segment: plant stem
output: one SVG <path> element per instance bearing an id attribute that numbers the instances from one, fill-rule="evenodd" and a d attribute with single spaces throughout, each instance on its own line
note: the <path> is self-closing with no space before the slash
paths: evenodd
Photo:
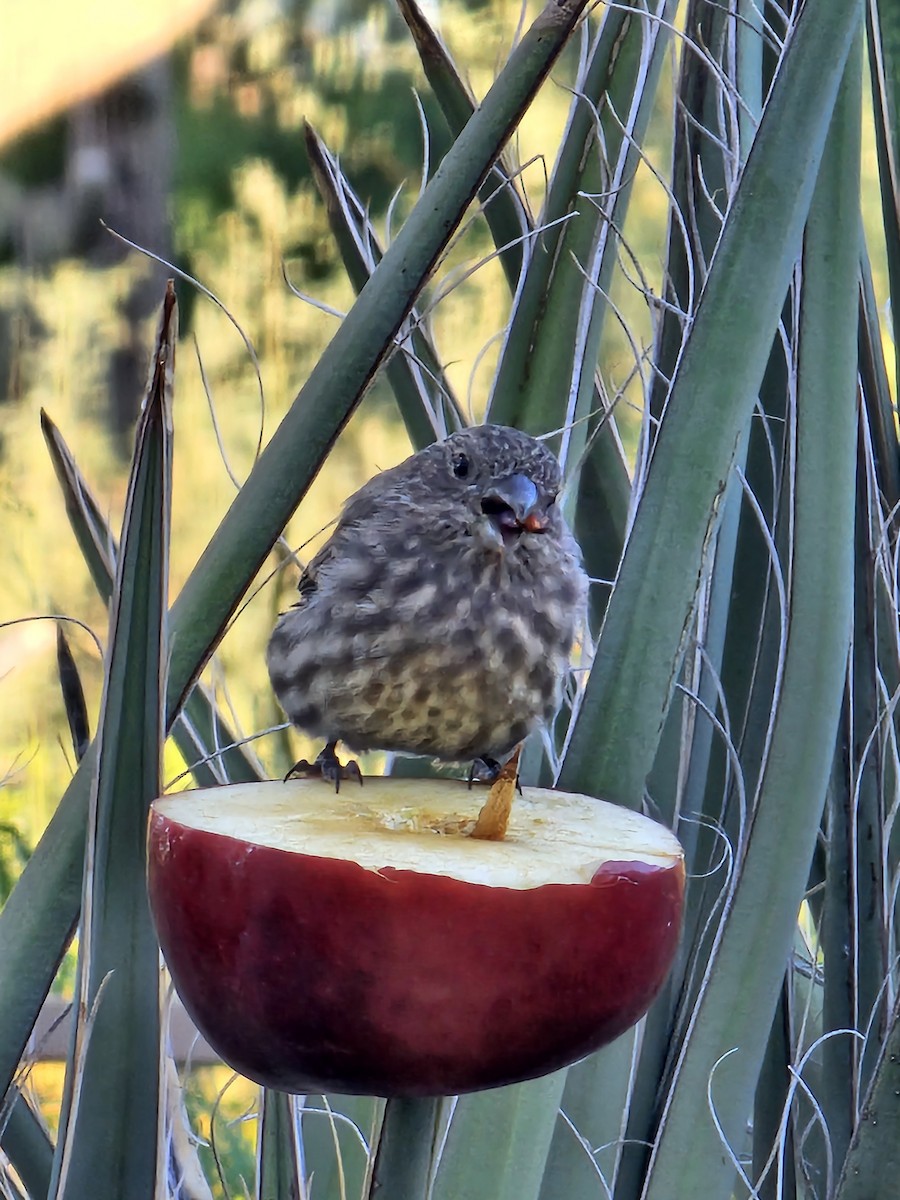
<path id="1" fill-rule="evenodd" d="M 367 1200 L 427 1200 L 432 1172 L 439 1126 L 445 1101 L 440 1097 L 418 1099 L 396 1098 L 387 1101 Z"/>

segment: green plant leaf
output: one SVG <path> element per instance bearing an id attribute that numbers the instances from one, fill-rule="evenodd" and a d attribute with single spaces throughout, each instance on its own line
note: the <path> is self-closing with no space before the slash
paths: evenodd
<path id="1" fill-rule="evenodd" d="M 690 624 L 702 561 L 738 441 L 751 413 L 793 267 L 844 62 L 859 14 L 857 6 L 831 0 L 817 7 L 815 19 L 801 12 L 771 93 L 715 255 L 688 342 L 681 357 L 605 622 L 582 706 L 563 765 L 558 786 L 639 806 L 679 667 L 684 635 Z M 720 375 L 709 367 L 715 361 L 728 362 L 729 390 L 723 395 Z"/>
<path id="2" fill-rule="evenodd" d="M 300 1200 L 303 1194 L 300 1172 L 299 1123 L 295 1111 L 296 1099 L 288 1094 L 265 1089 L 262 1094 L 257 1165 L 257 1179 L 256 1192 L 257 1200 Z"/>
<path id="3" fill-rule="evenodd" d="M 671 702 L 647 786 L 658 818 L 671 825 L 680 817 L 680 837 L 692 869 L 687 883 L 685 947 L 691 951 L 707 942 L 702 935 L 709 909 L 701 902 L 719 900 L 722 872 L 714 870 L 721 855 L 720 830 L 728 828 L 722 802 L 728 764 L 723 735 L 713 721 L 719 709 L 720 692 L 728 715 L 740 709 L 725 686 L 731 664 L 724 661 L 733 644 L 739 663 L 751 658 L 748 649 L 758 632 L 758 614 L 746 600 L 765 594 L 767 573 L 755 571 L 755 557 L 744 579 L 736 558 L 744 511 L 740 471 L 746 471 L 753 432 L 748 427 L 740 441 L 723 498 L 723 516 L 710 548 L 710 578 L 705 581 L 681 670 L 681 686 Z M 744 4 L 736 21 L 734 12 L 691 0 L 684 18 L 684 36 L 690 39 L 681 57 L 676 110 L 685 115 L 675 120 L 670 218 L 664 293 L 674 306 L 665 306 L 658 330 L 648 399 L 651 415 L 658 417 L 722 225 L 719 209 L 729 193 L 729 176 L 736 163 L 745 161 L 762 107 L 762 18 L 752 4 Z M 672 1021 L 683 976 L 679 962 L 646 1018 L 628 1106 L 627 1126 L 616 1176 L 616 1187 L 623 1198 L 640 1194 L 672 1047 Z M 735 56 L 741 68 L 736 73 L 740 91 L 739 120 L 723 127 L 724 81 Z M 736 593 L 757 620 L 757 629 L 733 630 L 732 617 L 740 611 Z M 718 207 L 707 201 L 707 195 L 721 196 Z"/>
<path id="4" fill-rule="evenodd" d="M 504 345 L 491 404 L 491 419 L 539 433 L 570 426 L 562 442 L 575 461 L 587 443 L 589 428 L 596 432 L 605 413 L 595 385 L 595 370 L 613 270 L 620 251 L 620 237 L 668 39 L 676 3 L 664 0 L 654 6 L 653 20 L 634 8 L 607 7 L 582 77 L 578 82 L 562 147 L 553 175 L 542 219 L 544 226 L 565 217 L 564 223 L 545 230 L 528 256 L 527 273 Z"/>
<path id="5" fill-rule="evenodd" d="M 394 1196 L 401 1200 L 430 1200 L 430 1180 L 434 1171 L 447 1101 L 440 1098 L 411 1099 L 405 1098 L 389 1098 L 385 1104 L 368 1192 L 368 1200 L 378 1200 L 379 1196 Z"/>
<path id="6" fill-rule="evenodd" d="M 437 100 L 447 124 L 454 137 L 458 136 L 476 109 L 477 105 L 442 41 L 432 28 L 415 0 L 397 0 L 398 6 L 414 40 L 425 74 Z M 501 156 L 494 165 L 486 181 L 478 191 L 485 218 L 490 229 L 511 291 L 515 291 L 523 259 L 522 239 L 531 231 L 528 211 L 518 191 L 514 178 Z"/>
<path id="7" fill-rule="evenodd" d="M 40 417 L 42 432 L 62 493 L 67 515 L 72 529 L 96 588 L 104 603 L 108 604 L 112 591 L 115 569 L 116 543 L 105 519 L 58 428 L 45 410 L 41 409 Z"/>
<path id="8" fill-rule="evenodd" d="M 242 746 L 236 744 L 237 738 L 219 711 L 212 693 L 203 683 L 197 683 L 172 729 L 172 736 L 199 787 L 214 786 L 224 780 L 231 783 L 250 782 L 263 778 L 261 768 Z M 60 431 L 46 412 L 41 410 L 42 431 L 63 496 L 69 521 L 100 597 L 108 604 L 112 593 L 118 550 L 117 542 Z M 218 764 L 219 770 L 209 763 L 213 757 Z"/>
<path id="9" fill-rule="evenodd" d="M 414 449 L 422 449 L 438 437 L 465 427 L 466 423 L 419 312 L 414 307 L 404 325 L 405 336 L 399 334 L 400 346 L 387 362 L 385 369 Z M 365 286 L 384 254 L 365 208 L 347 180 L 338 162 L 312 127 L 305 124 L 305 141 L 315 183 L 325 203 L 330 225 L 350 280 L 357 294 Z"/>
<path id="10" fill-rule="evenodd" d="M 690 1028 L 676 1064 L 644 1190 L 646 1200 L 666 1200 L 728 1193 L 735 1167 L 722 1143 L 741 1151 L 749 1111 L 796 925 L 796 916 L 807 881 L 796 865 L 811 862 L 830 771 L 850 637 L 853 583 L 853 536 L 856 423 L 856 329 L 859 240 L 859 164 L 861 65 L 858 39 L 846 67 L 818 176 L 803 244 L 791 553 L 786 645 L 770 743 L 747 841 L 737 848 L 739 869 L 698 1002 L 690 1012 Z M 830 15 L 847 19 L 851 36 L 862 13 L 845 9 Z M 720 1128 L 707 1110 L 698 1115 L 697 1099 L 708 1092 Z M 802 14 L 791 46 L 800 47 Z"/>
<path id="11" fill-rule="evenodd" d="M 98 738 L 97 772 L 90 805 L 75 1021 L 52 1184 L 55 1197 L 153 1195 L 156 1181 L 160 1045 L 158 950 L 147 898 L 144 867 L 147 812 L 159 792 L 164 728 L 165 632 L 171 487 L 172 394 L 177 320 L 174 289 L 170 283 L 164 302 L 148 395 L 140 417 L 124 519 L 124 531 L 113 593 L 107 667 Z"/>
<path id="12" fill-rule="evenodd" d="M 66 714 L 76 760 L 81 761 L 90 742 L 89 723 L 84 695 L 79 672 L 61 624 L 57 628 L 57 666 Z"/>
<path id="13" fill-rule="evenodd" d="M 884 871 L 882 764 L 877 741 L 865 753 L 863 748 L 881 720 L 884 659 L 879 664 L 871 634 L 878 626 L 878 574 L 873 568 L 878 556 L 881 497 L 871 491 L 872 472 L 865 445 L 860 447 L 856 489 L 856 523 L 854 543 L 854 624 L 847 683 L 828 798 L 822 949 L 829 964 L 824 983 L 825 1027 L 829 1030 L 867 1030 L 871 1018 L 885 1001 L 883 984 L 890 970 L 884 933 L 887 924 L 884 897 L 891 890 Z M 847 1032 L 828 1038 L 822 1049 L 821 1097 L 828 1124 L 829 1149 L 838 1163 L 845 1158 L 854 1126 L 856 1112 L 877 1054 L 879 1039 L 872 1035 L 865 1061 L 863 1044 Z"/>
<path id="14" fill-rule="evenodd" d="M 835 1200 L 891 1200 L 896 1190 L 896 1181 L 900 1172 L 900 1006 L 894 1011 L 885 1043 L 858 1121 L 856 1130 L 835 1195 Z"/>
<path id="15" fill-rule="evenodd" d="M 96 745 L 92 743 L 64 797 L 68 801 L 60 804 L 0 913 L 0 939 L 5 943 L 7 969 L 0 974 L 0 1084 L 5 1092 L 12 1080 L 30 1032 L 72 936 L 80 909 L 84 862 L 84 850 L 91 775 L 96 765 Z"/>
<path id="16" fill-rule="evenodd" d="M 432 1194 L 433 1200 L 537 1200 L 565 1083 L 566 1071 L 559 1071 L 542 1078 L 513 1086 L 463 1096 L 456 1102 Z"/>
<path id="17" fill-rule="evenodd" d="M 793 1131 L 789 1122 L 783 1134 L 782 1123 L 791 1083 L 792 1042 L 790 1024 L 790 974 L 781 990 L 761 1068 L 755 1096 L 753 1125 L 752 1177 L 759 1182 L 759 1200 L 786 1200 L 797 1195 Z M 773 1145 L 783 1152 L 784 1160 L 783 1173 L 779 1172 L 776 1159 L 770 1161 Z"/>
<path id="18" fill-rule="evenodd" d="M 331 1094 L 304 1096 L 301 1114 L 301 1129 L 305 1177 L 315 1188 L 320 1200 L 360 1200 L 369 1168 L 369 1146 L 376 1126 L 380 1125 L 384 1101 L 366 1097 Z"/>
<path id="19" fill-rule="evenodd" d="M 555 1200 L 563 1196 L 578 1200 L 602 1200 L 612 1187 L 616 1161 L 619 1156 L 623 1119 L 629 1108 L 629 1095 L 635 1047 L 635 1031 L 631 1030 L 611 1044 L 568 1069 L 560 1106 L 560 1116 L 556 1123 L 542 1181 L 540 1200 Z"/>
<path id="20" fill-rule="evenodd" d="M 10 1106 L 3 1120 L 2 1141 L 3 1151 L 9 1158 L 26 1189 L 29 1200 L 44 1200 L 49 1191 L 53 1160 L 53 1145 L 44 1122 L 15 1085 L 8 1094 L 7 1102 Z"/>

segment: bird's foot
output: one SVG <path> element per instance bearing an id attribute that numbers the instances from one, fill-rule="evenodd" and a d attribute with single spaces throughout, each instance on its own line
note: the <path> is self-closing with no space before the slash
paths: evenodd
<path id="1" fill-rule="evenodd" d="M 485 783 L 493 783 L 497 778 L 502 768 L 500 763 L 495 759 L 489 756 L 480 756 L 471 763 L 468 776 L 468 786 L 470 791 L 474 782 Z"/>
<path id="2" fill-rule="evenodd" d="M 470 791 L 474 782 L 493 784 L 499 778 L 504 766 L 491 756 L 481 756 L 472 762 L 468 776 L 468 786 Z M 521 796 L 522 790 L 517 771 L 515 783 L 516 792 Z"/>
<path id="3" fill-rule="evenodd" d="M 332 742 L 327 744 L 312 764 L 304 758 L 293 765 L 285 777 L 285 781 L 297 777 L 319 777 L 327 782 L 333 782 L 337 794 L 340 790 L 341 780 L 355 778 L 363 785 L 363 779 L 358 762 L 351 760 L 342 765 L 335 752 L 336 743 Z"/>
<path id="4" fill-rule="evenodd" d="M 497 780 L 503 769 L 503 765 L 497 760 L 487 755 L 476 758 L 471 764 L 468 777 L 468 786 L 470 791 L 474 782 L 492 784 Z M 517 777 L 516 789 L 521 792 Z"/>

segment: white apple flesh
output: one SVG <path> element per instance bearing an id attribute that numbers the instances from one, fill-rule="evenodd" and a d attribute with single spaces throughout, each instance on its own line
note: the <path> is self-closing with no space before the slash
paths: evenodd
<path id="1" fill-rule="evenodd" d="M 151 812 L 148 841 L 150 898 L 161 946 L 179 996 L 204 1036 L 230 1066 L 259 1083 L 290 1092 L 338 1092 L 387 1096 L 446 1095 L 507 1084 L 547 1073 L 574 1061 L 616 1037 L 642 1017 L 663 982 L 676 949 L 685 881 L 681 847 L 669 830 L 629 810 L 581 796 L 529 788 L 516 799 L 505 839 L 487 842 L 470 837 L 481 794 L 458 782 L 367 778 L 363 788 L 350 779 L 337 794 L 319 779 L 232 786 L 181 793 L 156 801 Z"/>

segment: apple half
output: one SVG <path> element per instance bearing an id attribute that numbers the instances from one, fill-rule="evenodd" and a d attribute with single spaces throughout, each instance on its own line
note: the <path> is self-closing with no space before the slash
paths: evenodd
<path id="1" fill-rule="evenodd" d="M 682 848 L 669 830 L 634 812 L 582 796 L 530 788 L 516 799 L 503 840 L 473 838 L 479 793 L 456 781 L 366 778 L 364 788 L 349 780 L 338 794 L 319 779 L 228 786 L 181 793 L 155 801 L 149 820 L 149 893 L 159 938 L 176 990 L 199 1029 L 228 1065 L 264 1085 L 290 1092 L 335 1092 L 389 1096 L 449 1095 L 526 1080 L 567 1065 L 615 1038 L 642 1017 L 666 977 L 679 936 L 684 880 Z"/>

